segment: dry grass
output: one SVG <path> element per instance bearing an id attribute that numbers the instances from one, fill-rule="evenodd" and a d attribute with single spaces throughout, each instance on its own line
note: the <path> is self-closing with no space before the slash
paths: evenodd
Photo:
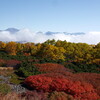
<path id="1" fill-rule="evenodd" d="M 14 70 L 0 70 L 0 75 L 7 76 L 11 76 L 14 72 Z"/>
<path id="2" fill-rule="evenodd" d="M 9 93 L 6 95 L 4 95 L 0 94 L 0 100 L 48 100 L 46 95 L 48 94 L 44 93 L 39 93 L 35 91 L 31 92 L 29 92 L 21 94 L 19 94 L 12 92 L 14 93 Z"/>
<path id="3" fill-rule="evenodd" d="M 1 93 L 0 98 L 0 100 L 25 100 L 25 98 L 21 98 L 18 94 L 14 93 L 10 93 L 6 95 L 2 95 Z"/>
<path id="4" fill-rule="evenodd" d="M 0 70 L 14 70 L 14 67 L 0 67 Z"/>

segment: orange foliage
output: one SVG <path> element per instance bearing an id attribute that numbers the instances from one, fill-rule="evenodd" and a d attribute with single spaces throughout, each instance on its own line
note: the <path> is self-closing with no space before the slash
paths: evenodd
<path id="1" fill-rule="evenodd" d="M 92 62 L 92 63 L 100 65 L 100 59 L 94 59 Z"/>
<path id="2" fill-rule="evenodd" d="M 7 44 L 5 48 L 5 51 L 10 55 L 16 55 L 17 51 L 17 43 L 15 42 L 11 42 L 7 43 Z"/>
<path id="3" fill-rule="evenodd" d="M 30 56 L 30 53 L 24 53 L 25 56 Z"/>

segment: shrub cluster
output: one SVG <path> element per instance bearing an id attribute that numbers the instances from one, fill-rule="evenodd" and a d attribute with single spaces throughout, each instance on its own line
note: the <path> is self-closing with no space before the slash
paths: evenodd
<path id="1" fill-rule="evenodd" d="M 17 72 L 20 76 L 27 77 L 33 75 L 41 74 L 41 73 L 38 69 L 38 68 L 34 66 L 32 62 L 27 62 L 29 61 L 25 62 L 25 61 L 20 64 L 18 70 L 17 68 Z"/>
<path id="2" fill-rule="evenodd" d="M 6 66 L 9 67 L 17 67 L 17 65 L 21 63 L 21 61 L 15 60 L 7 60 L 6 62 Z"/>
<path id="3" fill-rule="evenodd" d="M 38 71 L 45 72 L 55 72 L 65 70 L 67 69 L 62 65 L 53 63 L 45 63 L 43 64 L 33 64 L 40 70 Z"/>
<path id="4" fill-rule="evenodd" d="M 99 71 L 100 67 L 100 65 L 96 64 L 88 64 L 80 62 L 73 62 L 71 63 L 70 63 L 63 65 L 67 68 L 74 70 L 74 72 L 78 73 L 83 72 L 96 73 L 100 73 L 100 69 Z"/>
<path id="5" fill-rule="evenodd" d="M 1 59 L 0 60 L 0 67 L 6 66 L 6 64 L 5 60 Z"/>
<path id="6" fill-rule="evenodd" d="M 99 97 L 95 91 L 95 90 L 92 85 L 87 83 L 83 83 L 79 81 L 72 81 L 67 79 L 61 78 L 63 79 L 59 78 L 55 78 L 44 76 L 47 74 L 41 74 L 43 75 L 39 75 L 29 76 L 29 77 L 25 79 L 25 84 L 26 84 L 33 89 L 35 89 L 39 91 L 41 90 L 46 92 L 49 91 L 47 92 L 58 91 L 62 91 L 71 95 L 75 98 L 83 100 L 82 99 L 84 96 L 84 99 L 93 100 L 91 99 L 95 100 L 99 98 Z"/>
<path id="7" fill-rule="evenodd" d="M 18 67 L 16 66 L 22 62 L 17 60 L 12 59 L 8 60 L 0 59 L 0 67 Z"/>

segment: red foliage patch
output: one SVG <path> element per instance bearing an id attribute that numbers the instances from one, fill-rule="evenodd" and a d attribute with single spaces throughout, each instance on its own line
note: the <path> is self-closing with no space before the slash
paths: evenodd
<path id="1" fill-rule="evenodd" d="M 93 86 L 96 90 L 99 95 L 100 95 L 100 74 L 94 73 L 77 73 L 79 74 L 74 74 L 73 78 L 72 76 L 73 80 L 78 80 L 82 82 L 86 82 L 92 84 Z"/>
<path id="2" fill-rule="evenodd" d="M 46 74 L 42 74 L 42 75 L 29 76 L 29 77 L 25 79 L 25 84 L 26 84 L 30 87 L 37 90 L 42 90 L 46 92 L 46 91 L 50 92 L 55 91 L 63 91 L 67 93 L 72 95 L 74 97 L 79 99 L 83 98 L 84 94 L 85 94 L 84 100 L 95 100 L 99 98 L 99 97 L 95 91 L 95 90 L 91 84 L 85 83 L 83 81 L 83 83 L 79 81 L 73 81 L 63 78 L 59 78 L 47 77 Z"/>
<path id="3" fill-rule="evenodd" d="M 6 62 L 6 66 L 9 67 L 16 67 L 16 65 L 21 63 L 21 61 L 15 60 L 7 60 Z"/>
<path id="4" fill-rule="evenodd" d="M 30 53 L 24 53 L 25 56 L 30 56 Z"/>
<path id="5" fill-rule="evenodd" d="M 1 67 L 5 64 L 5 60 L 1 59 L 0 60 L 0 67 Z"/>
<path id="6" fill-rule="evenodd" d="M 39 71 L 44 72 L 57 72 L 65 70 L 63 71 L 67 70 L 66 69 L 63 65 L 51 63 L 46 63 L 44 64 L 33 64 L 40 69 L 39 70 Z"/>
<path id="7" fill-rule="evenodd" d="M 73 81 L 79 81 L 83 83 L 83 82 L 88 83 L 93 85 L 93 86 L 96 90 L 96 91 L 99 95 L 100 97 L 100 74 L 94 73 L 80 73 L 74 74 L 70 72 L 62 71 L 61 73 L 61 71 L 58 73 L 49 73 L 45 75 L 47 76 L 57 78 L 65 78 L 66 80 L 66 78 Z"/>

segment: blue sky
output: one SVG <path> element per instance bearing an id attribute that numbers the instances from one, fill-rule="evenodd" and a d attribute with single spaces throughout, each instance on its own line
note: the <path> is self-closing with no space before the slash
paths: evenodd
<path id="1" fill-rule="evenodd" d="M 64 32 L 62 31 L 71 32 L 87 32 L 96 31 L 100 31 L 100 0 L 0 0 L 0 29 L 6 29 L 10 27 L 13 27 L 21 29 L 24 28 L 28 28 L 33 31 L 55 31 Z"/>

